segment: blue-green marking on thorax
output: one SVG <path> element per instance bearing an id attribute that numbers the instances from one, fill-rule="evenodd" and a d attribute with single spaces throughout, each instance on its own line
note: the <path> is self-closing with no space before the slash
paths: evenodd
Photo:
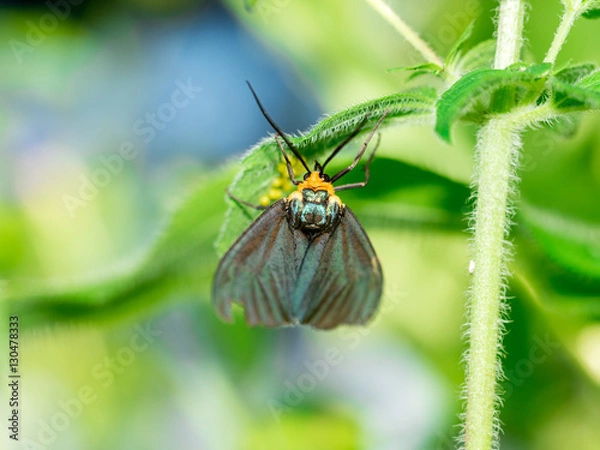
<path id="1" fill-rule="evenodd" d="M 311 232 L 322 232 L 327 231 L 339 220 L 341 209 L 339 203 L 331 199 L 328 192 L 323 190 L 302 189 L 302 200 L 294 198 L 290 201 L 289 210 L 291 225 L 295 228 L 299 228 Z"/>

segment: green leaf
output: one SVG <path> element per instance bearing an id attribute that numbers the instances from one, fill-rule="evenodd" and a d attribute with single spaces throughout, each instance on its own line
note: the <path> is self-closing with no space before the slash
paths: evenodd
<path id="1" fill-rule="evenodd" d="M 569 64 L 554 72 L 553 76 L 557 79 L 565 83 L 573 84 L 578 82 L 594 72 L 598 69 L 595 63 L 582 63 L 580 64 Z"/>
<path id="2" fill-rule="evenodd" d="M 446 57 L 445 66 L 454 66 L 456 61 L 460 58 L 463 48 L 466 42 L 472 34 L 474 27 L 475 22 L 472 20 L 454 44 Z"/>
<path id="3" fill-rule="evenodd" d="M 473 32 L 474 22 L 471 22 L 461 36 L 457 41 L 452 49 L 449 53 L 445 64 L 446 72 L 458 77 L 462 76 L 467 73 L 477 69 L 488 68 L 492 68 L 495 54 L 496 42 L 493 38 L 479 43 L 470 49 L 465 51 L 464 48 L 466 42 Z"/>
<path id="4" fill-rule="evenodd" d="M 484 41 L 468 51 L 464 51 L 465 44 L 472 34 L 474 27 L 474 20 L 466 28 L 463 33 L 457 40 L 452 48 L 449 52 L 443 68 L 433 63 L 426 63 L 415 66 L 407 67 L 401 67 L 390 69 L 386 72 L 409 71 L 415 72 L 408 79 L 412 79 L 425 74 L 431 74 L 435 76 L 442 77 L 449 73 L 456 74 L 460 76 L 469 71 L 479 68 L 488 68 L 492 66 L 495 50 L 495 40 Z"/>
<path id="5" fill-rule="evenodd" d="M 537 242 L 549 257 L 555 262 L 571 272 L 600 281 L 600 224 L 586 221 L 556 211 L 545 209 L 528 203 L 522 202 L 519 215 L 520 222 L 524 224 L 534 236 Z"/>
<path id="6" fill-rule="evenodd" d="M 489 39 L 481 42 L 466 52 L 449 65 L 449 70 L 462 76 L 467 73 L 477 69 L 488 68 L 492 68 L 496 49 L 496 41 L 493 39 Z"/>
<path id="7" fill-rule="evenodd" d="M 553 65 L 549 63 L 543 63 L 530 66 L 522 65 L 520 62 L 509 67 L 509 70 L 524 71 L 529 74 L 533 75 L 534 78 L 538 79 L 546 76 L 550 71 Z"/>
<path id="8" fill-rule="evenodd" d="M 600 8 L 596 9 L 590 9 L 586 11 L 582 14 L 583 17 L 589 19 L 595 19 L 600 18 Z"/>
<path id="9" fill-rule="evenodd" d="M 223 198 L 225 189 L 232 173 L 222 172 L 203 180 L 194 192 L 183 202 L 153 246 L 145 255 L 127 264 L 121 264 L 116 269 L 90 277 L 73 280 L 27 280 L 6 282 L 2 300 L 16 314 L 27 316 L 27 325 L 48 324 L 54 321 L 63 321 L 114 318 L 139 311 L 169 300 L 176 293 L 184 293 L 209 298 L 208 288 L 217 262 L 213 246 L 225 209 Z"/>
<path id="10" fill-rule="evenodd" d="M 582 16 L 589 19 L 595 19 L 600 17 L 600 1 L 596 0 L 581 0 L 580 10 L 582 11 Z"/>
<path id="11" fill-rule="evenodd" d="M 555 78 L 551 78 L 550 82 L 552 89 L 552 101 L 556 108 L 564 112 L 582 111 L 596 109 L 600 108 L 600 91 L 587 88 L 562 82 Z"/>
<path id="12" fill-rule="evenodd" d="M 356 213 L 365 227 L 374 228 L 389 228 L 395 230 L 408 228 L 427 229 L 461 232 L 464 230 L 464 217 L 467 211 L 467 200 L 471 194 L 468 185 L 453 181 L 443 176 L 391 158 L 379 157 L 374 160 L 371 167 L 371 178 L 367 188 L 343 192 L 342 200 Z M 364 171 L 358 170 L 350 173 L 344 181 L 349 183 L 360 181 L 364 178 Z M 333 167 L 334 172 L 344 166 Z"/>
<path id="13" fill-rule="evenodd" d="M 565 112 L 580 111 L 598 108 L 600 98 L 598 94 L 600 90 L 600 72 L 594 63 L 583 63 L 582 64 L 568 65 L 556 71 L 550 80 L 551 94 L 551 100 L 560 111 Z M 578 118 L 566 116 L 562 117 L 560 116 L 549 125 L 550 130 L 554 133 L 564 137 L 572 137 L 575 133 L 579 124 Z"/>
<path id="14" fill-rule="evenodd" d="M 450 129 L 453 123 L 467 115 L 480 120 L 487 114 L 494 112 L 502 112 L 522 102 L 532 101 L 542 93 L 546 75 L 550 71 L 551 64 L 540 64 L 529 67 L 519 66 L 512 66 L 504 70 L 484 69 L 476 70 L 465 75 L 444 93 L 438 102 L 435 131 L 446 141 L 450 143 Z M 494 94 L 502 90 L 501 95 L 495 98 Z M 510 92 L 503 89 L 510 88 Z M 500 100 L 507 103 L 500 104 Z"/>
<path id="15" fill-rule="evenodd" d="M 583 16 L 587 18 L 597 18 L 598 10 L 600 10 L 600 1 L 596 0 L 561 0 L 566 9 L 574 12 Z"/>
<path id="16" fill-rule="evenodd" d="M 596 91 L 600 91 L 600 70 L 596 70 L 596 71 L 577 81 L 576 85 L 579 87 Z"/>
<path id="17" fill-rule="evenodd" d="M 411 79 L 415 78 L 421 75 L 430 74 L 436 76 L 440 76 L 443 72 L 444 69 L 436 64 L 432 63 L 426 63 L 418 65 L 409 67 L 400 67 L 389 69 L 385 72 L 391 73 L 403 71 L 410 71 L 415 72 L 408 78 Z"/>
<path id="18" fill-rule="evenodd" d="M 443 68 L 433 63 L 425 63 L 419 65 L 407 67 L 397 67 L 385 70 L 388 73 L 392 73 L 402 71 L 420 71 L 433 73 L 435 74 L 442 71 Z"/>
<path id="19" fill-rule="evenodd" d="M 324 119 L 302 136 L 290 136 L 291 140 L 309 163 L 311 159 L 321 156 L 347 138 L 364 119 L 368 117 L 362 133 L 370 132 L 385 110 L 390 110 L 383 123 L 382 128 L 391 124 L 417 124 L 432 121 L 437 93 L 433 88 L 420 88 L 390 95 L 354 106 Z M 278 167 L 282 162 L 281 153 L 271 136 L 258 143 L 241 161 L 242 166 L 231 186 L 231 193 L 240 199 L 253 203 L 258 203 L 260 198 L 270 190 L 273 182 L 278 180 Z M 229 200 L 229 206 L 222 229 L 216 244 L 218 254 L 224 253 L 258 213 L 241 206 L 235 202 Z"/>
<path id="20" fill-rule="evenodd" d="M 523 203 L 521 207 L 518 220 L 524 231 L 520 233 L 517 241 L 519 257 L 515 262 L 514 270 L 517 281 L 522 283 L 530 299 L 547 311 L 551 311 L 561 317 L 578 316 L 586 320 L 600 320 L 600 278 L 598 278 L 598 255 L 593 253 L 598 250 L 598 244 L 591 241 L 600 228 L 600 223 L 594 223 L 586 219 L 575 218 L 555 209 L 547 209 Z"/>

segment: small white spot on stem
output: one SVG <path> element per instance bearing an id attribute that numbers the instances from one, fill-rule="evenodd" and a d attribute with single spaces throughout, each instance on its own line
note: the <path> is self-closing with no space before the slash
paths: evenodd
<path id="1" fill-rule="evenodd" d="M 468 269 L 469 274 L 473 274 L 475 270 L 475 262 L 472 258 L 469 262 L 469 266 Z"/>

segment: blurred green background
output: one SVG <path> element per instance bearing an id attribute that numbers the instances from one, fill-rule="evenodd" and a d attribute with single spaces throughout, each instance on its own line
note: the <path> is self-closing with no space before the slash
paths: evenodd
<path id="1" fill-rule="evenodd" d="M 241 0 L 206 1 L 194 0 L 57 0 L 0 3 L 0 290 L 5 340 L 8 315 L 19 314 L 23 408 L 19 448 L 72 450 L 143 449 L 262 450 L 454 449 L 461 401 L 464 304 L 468 278 L 467 214 L 475 128 L 458 126 L 452 147 L 440 142 L 429 125 L 385 129 L 368 188 L 342 196 L 365 226 L 381 259 L 386 281 L 381 311 L 370 327 L 321 332 L 305 329 L 249 329 L 238 316 L 234 326 L 217 320 L 210 305 L 211 279 L 219 259 L 213 246 L 226 210 L 224 191 L 239 168 L 239 156 L 270 131 L 243 82 L 250 79 L 268 110 L 285 131 L 305 130 L 323 115 L 431 80 L 408 81 L 406 73 L 386 73 L 386 69 L 420 63 L 419 56 L 361 0 L 262 0 L 251 14 Z M 511 321 L 507 324 L 502 449 L 600 449 L 600 116 L 569 119 L 580 125 L 567 140 L 547 128 L 526 133 L 515 232 L 514 278 L 509 289 Z M 393 8 L 444 56 L 471 20 L 477 20 L 472 44 L 492 36 L 495 1 L 389 1 Z M 526 60 L 541 62 L 562 11 L 560 1 L 534 0 L 528 11 Z M 598 22 L 581 20 L 575 27 L 558 61 L 600 61 Z M 1 383 L 3 417 L 8 415 L 6 378 Z M 4 429 L 1 448 L 13 448 Z M 341 157 L 351 159 L 356 144 Z"/>

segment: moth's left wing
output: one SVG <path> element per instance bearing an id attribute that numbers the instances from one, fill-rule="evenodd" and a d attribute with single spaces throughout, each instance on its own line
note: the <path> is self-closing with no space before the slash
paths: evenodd
<path id="1" fill-rule="evenodd" d="M 289 228 L 284 200 L 280 200 L 267 209 L 262 215 L 257 218 L 232 246 L 222 259 L 217 269 L 213 284 L 213 303 L 220 317 L 231 322 L 231 303 L 237 303 L 244 307 L 246 322 L 251 325 L 261 325 L 271 327 L 295 324 L 297 320 L 291 309 L 291 295 L 295 286 L 298 269 L 308 244 L 307 239 L 301 232 Z"/>
<path id="2" fill-rule="evenodd" d="M 343 324 L 365 324 L 372 318 L 379 304 L 382 292 L 383 278 L 380 264 L 370 241 L 357 219 L 348 207 L 345 207 L 341 221 L 331 233 L 323 233 L 311 242 L 304 257 L 292 296 L 292 304 L 301 323 L 307 324 L 320 329 L 331 329 Z"/>

